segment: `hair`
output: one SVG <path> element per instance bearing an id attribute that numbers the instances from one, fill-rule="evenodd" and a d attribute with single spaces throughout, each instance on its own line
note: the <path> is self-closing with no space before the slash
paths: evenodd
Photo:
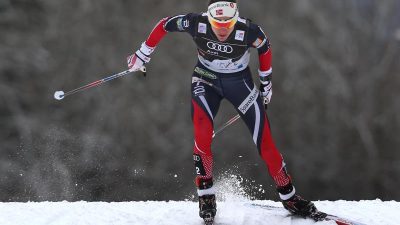
<path id="1" fill-rule="evenodd" d="M 214 3 L 219 2 L 225 1 L 228 2 L 237 3 L 237 1 L 235 0 L 209 0 L 208 6 Z"/>

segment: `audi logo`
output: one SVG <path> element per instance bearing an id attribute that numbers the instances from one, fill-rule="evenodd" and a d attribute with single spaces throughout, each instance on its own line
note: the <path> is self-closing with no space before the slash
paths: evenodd
<path id="1" fill-rule="evenodd" d="M 210 49 L 224 53 L 232 53 L 233 51 L 233 47 L 229 45 L 225 45 L 212 42 L 207 42 L 207 47 Z"/>

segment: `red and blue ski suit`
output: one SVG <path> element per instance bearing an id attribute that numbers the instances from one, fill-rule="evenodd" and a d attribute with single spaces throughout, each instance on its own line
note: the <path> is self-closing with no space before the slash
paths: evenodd
<path id="1" fill-rule="evenodd" d="M 213 156 L 211 146 L 214 127 L 214 119 L 217 113 L 222 99 L 226 99 L 235 107 L 249 129 L 254 142 L 257 146 L 260 155 L 267 165 L 269 173 L 278 187 L 290 184 L 290 178 L 286 173 L 283 159 L 272 138 L 270 127 L 264 104 L 254 83 L 248 65 L 250 58 L 250 48 L 256 48 L 258 52 L 260 65 L 259 71 L 272 71 L 271 64 L 271 52 L 269 40 L 260 27 L 249 20 L 239 17 L 233 31 L 225 42 L 220 42 L 213 32 L 207 18 L 207 14 L 191 14 L 179 15 L 162 19 L 154 28 L 145 43 L 154 49 L 167 32 L 185 32 L 191 35 L 197 46 L 199 59 L 192 76 L 192 119 L 194 127 L 194 157 L 196 172 L 196 182 L 199 187 L 201 180 L 212 179 Z"/>

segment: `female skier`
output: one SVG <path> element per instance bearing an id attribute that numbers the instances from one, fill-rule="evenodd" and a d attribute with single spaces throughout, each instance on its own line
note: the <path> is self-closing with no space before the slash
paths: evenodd
<path id="1" fill-rule="evenodd" d="M 163 37 L 169 32 L 185 32 L 191 35 L 197 47 L 198 53 L 198 62 L 193 72 L 191 89 L 192 93 L 192 119 L 194 127 L 194 141 L 193 156 L 196 174 L 195 181 L 199 198 L 199 215 L 206 221 L 212 221 L 216 213 L 216 204 L 212 170 L 213 160 L 211 146 L 213 131 L 213 121 L 218 111 L 221 101 L 224 97 L 235 107 L 249 129 L 261 157 L 267 166 L 269 174 L 275 183 L 281 200 L 285 208 L 294 214 L 302 216 L 309 216 L 317 211 L 313 203 L 304 199 L 297 194 L 285 167 L 285 163 L 272 138 L 268 119 L 265 109 L 266 105 L 270 102 L 272 94 L 272 75 L 270 42 L 261 28 L 250 20 L 240 17 L 236 0 L 209 0 L 207 13 L 198 14 L 192 13 L 165 18 L 158 22 L 147 39 L 136 52 L 127 58 L 128 66 L 131 70 L 136 71 L 150 61 L 150 56 Z M 250 58 L 250 48 L 256 48 L 259 56 L 259 69 L 260 89 L 256 88 L 248 65 Z"/>

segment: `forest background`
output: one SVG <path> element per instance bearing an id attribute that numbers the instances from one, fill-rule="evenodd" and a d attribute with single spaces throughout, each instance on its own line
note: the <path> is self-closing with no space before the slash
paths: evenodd
<path id="1" fill-rule="evenodd" d="M 192 158 L 193 139 L 190 112 L 190 85 L 193 68 L 197 60 L 195 47 L 189 35 L 176 33 L 167 35 L 157 48 L 148 67 L 148 76 L 131 75 L 59 101 L 53 99 L 54 91 L 71 89 L 126 69 L 126 57 L 138 48 L 158 21 L 166 16 L 206 10 L 207 1 L 149 0 L 0 0 L 0 201 L 78 201 L 182 200 L 194 193 L 194 168 Z M 241 16 L 249 18 L 261 26 L 270 38 L 273 51 L 273 96 L 268 111 L 275 142 L 284 156 L 297 189 L 304 196 L 310 199 L 334 200 L 339 199 L 353 200 L 366 199 L 400 200 L 400 137 L 400 88 L 400 0 L 241 0 L 239 4 Z M 277 199 L 276 191 L 245 124 L 241 121 L 232 125 L 215 138 L 213 145 L 216 179 L 227 175 L 237 176 L 251 196 L 260 199 Z M 214 126 L 219 126 L 236 114 L 235 109 L 224 100 Z M 257 84 L 257 53 L 253 50 L 251 67 Z"/>

